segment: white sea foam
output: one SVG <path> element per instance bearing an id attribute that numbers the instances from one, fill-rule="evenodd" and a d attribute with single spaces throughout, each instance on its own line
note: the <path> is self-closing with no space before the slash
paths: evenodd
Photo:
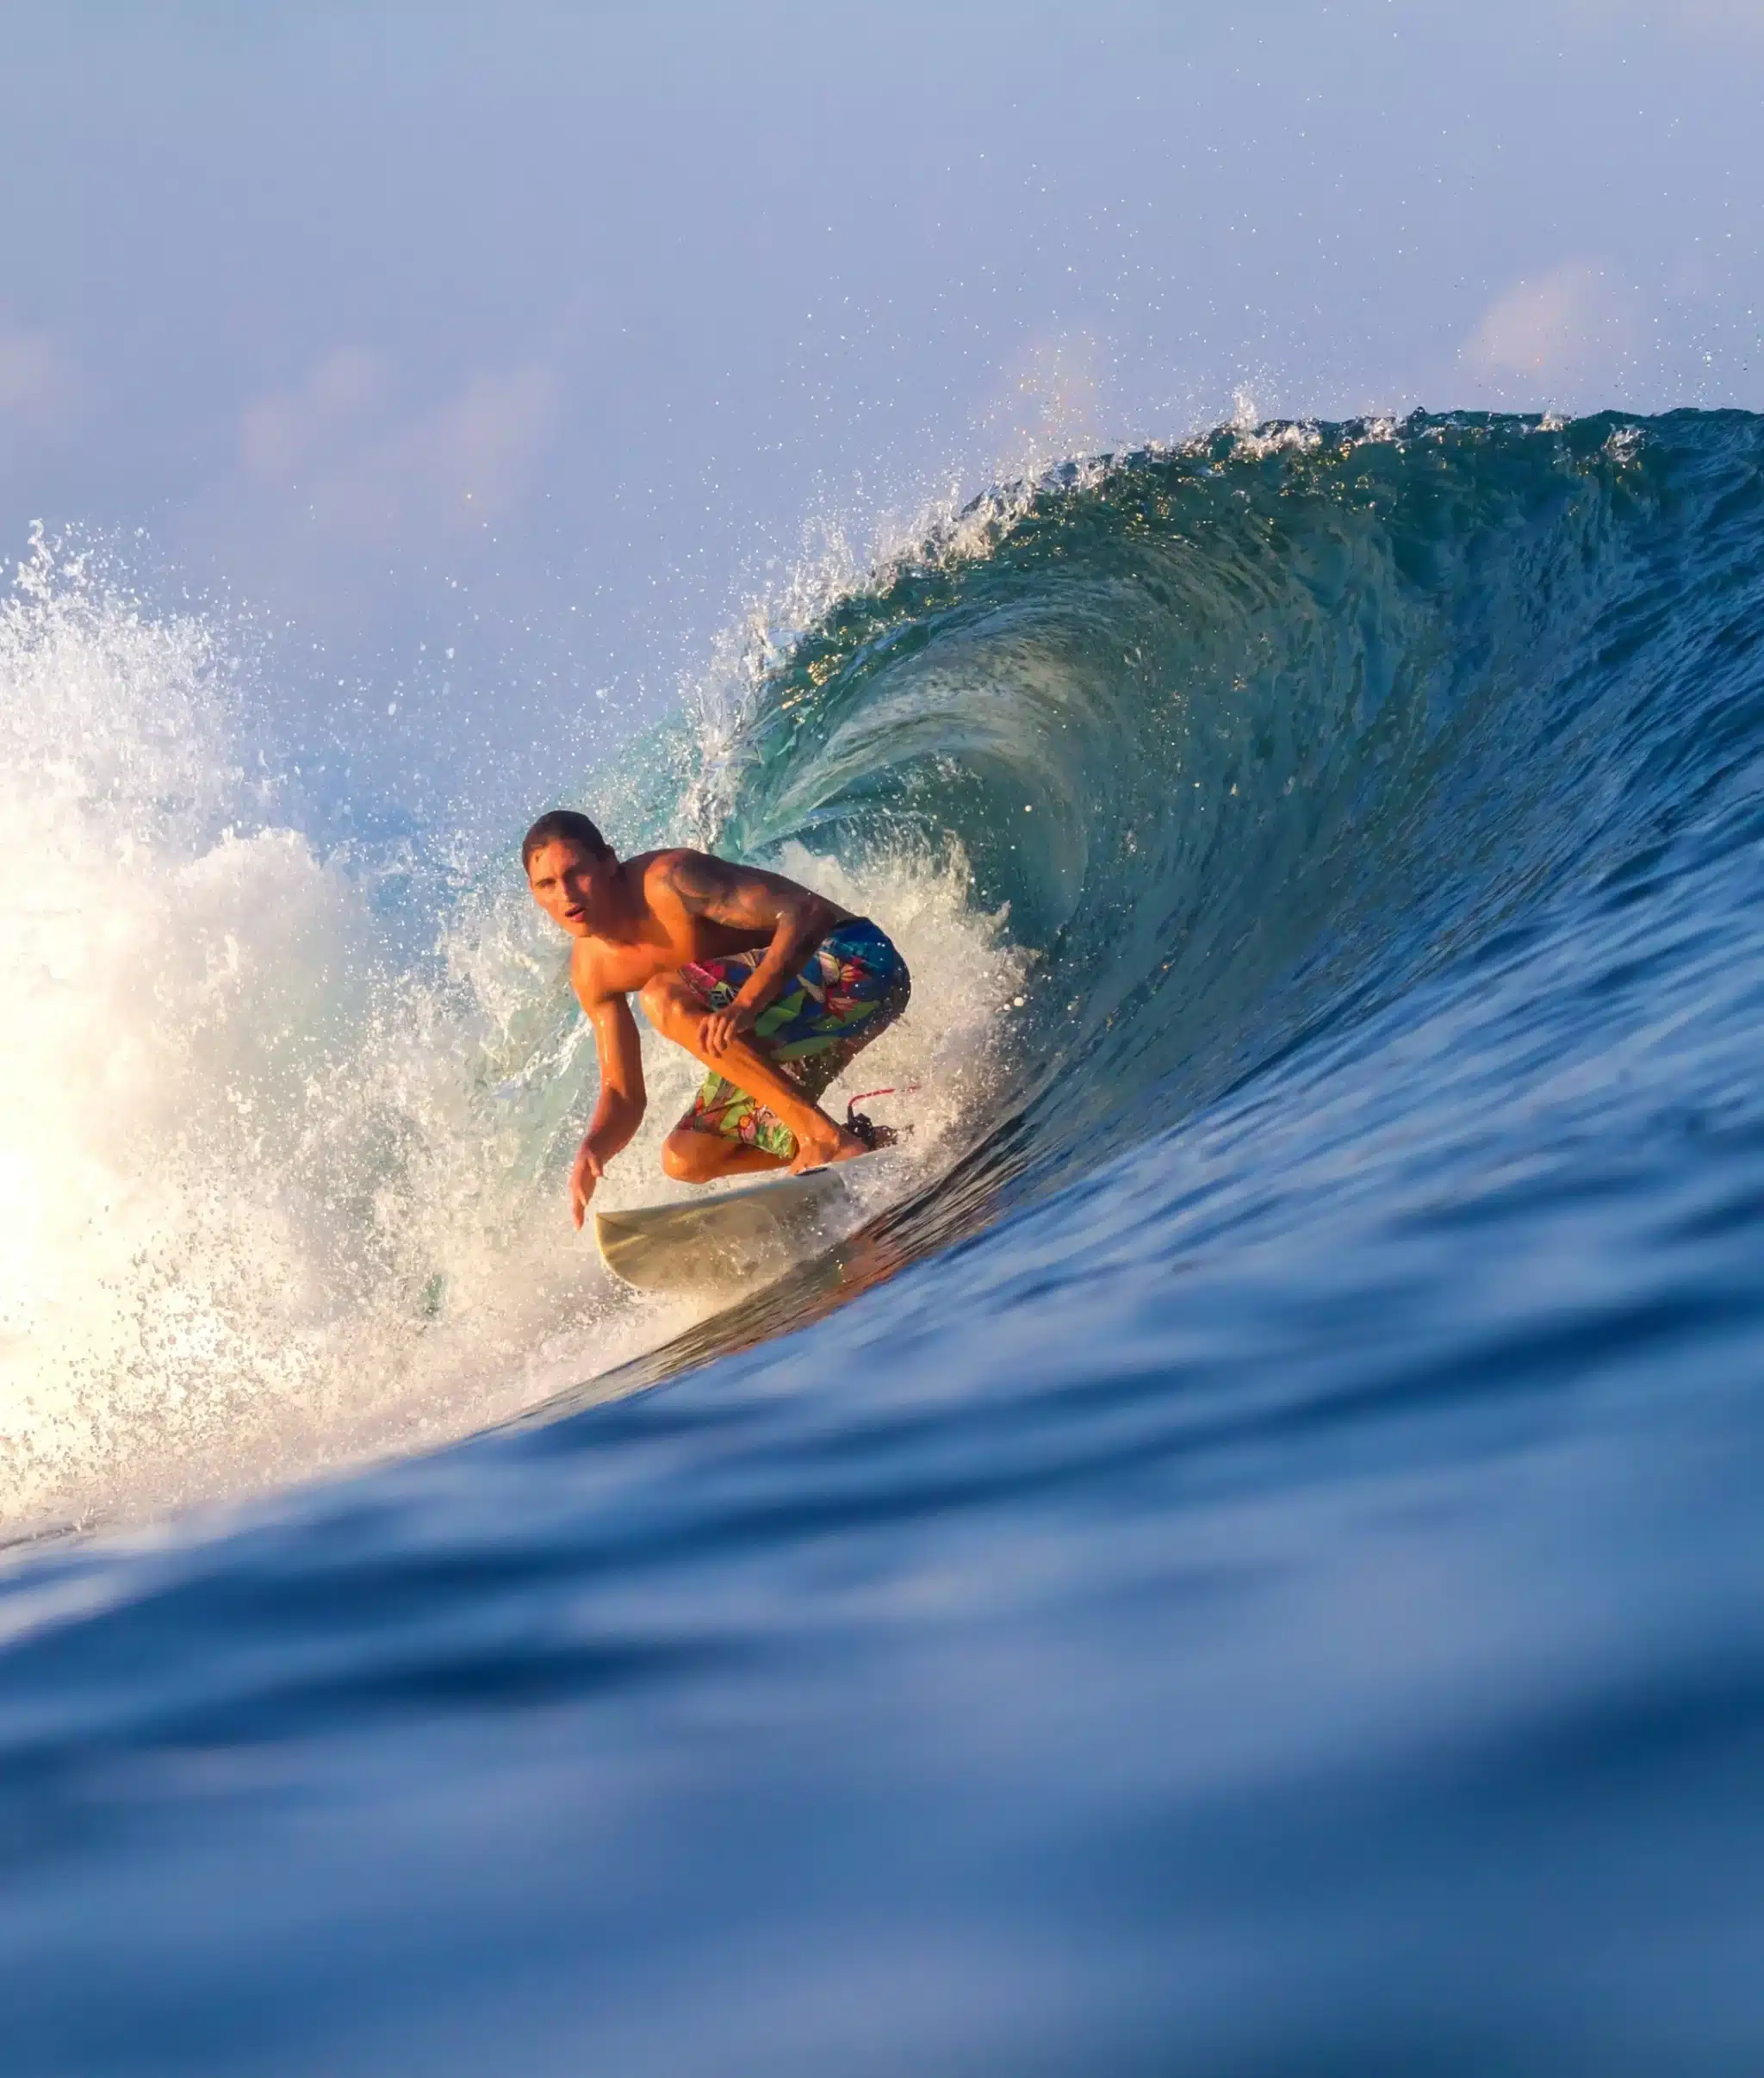
<path id="1" fill-rule="evenodd" d="M 139 1514 L 182 1499 L 239 1492 L 469 1431 L 614 1365 L 686 1323 L 694 1309 L 638 1303 L 612 1288 L 564 1213 L 562 1182 L 593 1079 L 583 1028 L 567 997 L 562 949 L 532 911 L 513 868 L 489 874 L 433 920 L 433 955 L 415 966 L 388 953 L 367 869 L 322 856 L 246 771 L 239 744 L 252 694 L 235 671 L 224 631 L 200 614 L 156 615 L 84 562 L 38 544 L 0 614 L 0 963 L 9 998 L 0 1054 L 0 1527 Z M 975 1097 L 1017 971 L 993 920 L 974 914 L 960 857 L 899 857 L 856 880 L 803 853 L 786 864 L 896 932 L 916 976 L 913 1010 L 859 1062 L 853 1087 L 917 1082 L 911 1169 L 948 1159 Z M 697 1073 L 689 1059 L 646 1035 L 653 1106 L 643 1135 L 602 1186 L 613 1204 L 662 1194 L 654 1149 L 686 1103 Z"/>

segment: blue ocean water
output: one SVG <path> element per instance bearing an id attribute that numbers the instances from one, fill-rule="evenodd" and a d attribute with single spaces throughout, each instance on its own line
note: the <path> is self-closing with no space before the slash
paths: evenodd
<path id="1" fill-rule="evenodd" d="M 834 600 L 770 654 L 711 758 L 627 811 L 755 856 L 812 856 L 907 906 L 945 891 L 919 1048 L 982 1007 L 989 1034 L 911 1186 L 814 1264 L 725 1310 L 641 1329 L 516 1249 L 494 1275 L 421 1223 L 421 1120 L 454 1119 L 448 1160 L 492 1179 L 444 1206 L 451 1231 L 493 1204 L 550 1218 L 583 1066 L 552 967 L 486 927 L 425 996 L 334 984 L 360 938 L 334 863 L 270 828 L 244 838 L 161 758 L 144 793 L 83 780 L 80 801 L 134 800 L 174 917 L 217 904 L 194 996 L 226 1036 L 230 870 L 312 884 L 275 943 L 327 948 L 264 1055 L 201 1057 L 246 1147 L 257 1103 L 289 1123 L 288 1223 L 230 1254 L 181 1197 L 95 1283 L 128 1301 L 102 1335 L 19 1238 L 7 1407 L 19 1534 L 76 1515 L 90 1531 L 20 1544 L 0 1582 L 0 1999 L 8 2074 L 724 2074 L 1721 2075 L 1764 2069 L 1764 420 L 1684 414 L 1264 427 L 1078 465 L 978 503 Z M 441 1332 L 477 1336 L 466 1370 L 526 1381 L 378 1436 L 374 1463 L 328 1474 L 311 1438 Z M 201 1409 L 263 1439 L 244 1500 L 168 1515 L 123 1507 L 136 1470 L 198 1447 Z M 10 636 L 13 682 L 90 664 L 92 628 L 40 594 Z M 443 1040 L 401 1059 L 399 1107 L 347 1063 L 388 1010 Z M 140 630 L 155 686 L 208 683 L 189 630 Z M 539 1346 L 525 1286 L 576 1308 L 584 1341 Z M 389 1291 L 404 1340 L 362 1307 Z"/>

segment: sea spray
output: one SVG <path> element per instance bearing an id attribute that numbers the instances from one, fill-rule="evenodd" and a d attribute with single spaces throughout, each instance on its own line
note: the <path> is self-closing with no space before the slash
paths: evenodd
<path id="1" fill-rule="evenodd" d="M 38 540 L 0 614 L 0 961 L 10 997 L 0 1032 L 0 1076 L 13 1096 L 0 1128 L 0 1528 L 124 1514 L 299 1477 L 369 1453 L 414 1447 L 503 1417 L 609 1367 L 693 1318 L 693 1304 L 635 1303 L 610 1284 L 566 1216 L 562 1185 L 593 1093 L 592 1054 L 565 980 L 566 949 L 535 914 L 510 849 L 463 881 L 382 872 L 370 855 L 326 855 L 277 817 L 279 789 L 243 755 L 254 689 L 224 619 L 153 609 L 104 557 Z M 921 975 L 918 1014 L 889 1038 L 879 1079 L 924 1085 L 915 1154 L 929 1163 L 972 1085 L 1009 959 L 986 965 L 997 923 L 970 915 L 960 861 L 904 860 L 859 881 L 802 852 L 803 875 L 891 917 Z M 642 1135 L 603 1187 L 612 1204 L 667 1194 L 655 1150 L 690 1098 L 694 1064 L 647 1035 L 653 1108 Z M 387 889 L 425 913 L 385 918 Z M 662 803 L 675 813 L 693 769 Z"/>
<path id="2" fill-rule="evenodd" d="M 606 2069 L 676 2077 L 905 2070 L 1734 2074 L 1764 2062 L 1755 1942 L 1764 1654 L 1758 1591 L 1764 1179 L 1764 420 L 1731 414 L 1246 429 L 1054 476 L 848 595 L 758 675 L 724 741 L 720 844 L 839 865 L 844 899 L 903 927 L 928 1044 L 979 1009 L 992 1065 L 940 1172 L 852 1242 L 862 1275 L 835 1291 L 817 1264 L 603 1378 L 593 1406 L 149 1536 L 59 1545 L 0 1568 L 0 1989 L 13 2044 L 47 2071 L 384 2071 L 393 2054 L 443 2072 Z M 389 1174 L 420 1229 L 425 1177 L 543 1176 L 583 1058 L 551 950 L 488 861 L 390 1034 L 481 1134 L 422 1129 Z"/>
<path id="3" fill-rule="evenodd" d="M 1672 773 L 1678 800 L 1716 799 L 1748 756 L 1748 615 L 1755 611 L 1756 422 L 1732 414 L 1656 421 L 1445 419 L 1224 430 L 1186 445 L 1072 464 L 981 499 L 868 569 L 792 578 L 776 619 L 748 615 L 707 675 L 707 699 L 561 789 L 631 843 L 687 839 L 780 864 L 897 933 L 916 974 L 913 1009 L 847 1086 L 911 1085 L 907 1253 L 932 1247 L 1168 1126 L 1322 1034 L 1341 1032 L 1646 843 L 1662 818 L 1650 775 Z M 562 1215 L 561 1183 L 593 1093 L 592 1057 L 563 967 L 506 851 L 457 873 L 383 877 L 370 854 L 321 855 L 241 750 L 254 694 L 219 622 L 153 613 L 96 567 L 38 548 L 0 631 L 11 1085 L 33 1092 L 0 1126 L 9 1219 L 0 1413 L 12 1523 L 237 1490 L 461 1433 L 601 1376 L 696 1316 L 635 1305 L 611 1288 Z M 654 1157 L 696 1079 L 692 1061 L 649 1037 L 650 1117 L 604 1187 L 613 1205 L 671 1194 Z"/>

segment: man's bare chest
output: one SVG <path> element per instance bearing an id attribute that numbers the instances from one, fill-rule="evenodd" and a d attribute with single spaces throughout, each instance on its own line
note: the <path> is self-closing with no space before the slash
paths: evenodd
<path id="1" fill-rule="evenodd" d="M 692 918 L 652 939 L 632 943 L 599 941 L 587 955 L 588 978 L 594 992 L 630 994 L 637 992 L 654 978 L 699 961 L 720 958 L 766 943 L 770 934 L 748 929 L 736 929 Z"/>
<path id="2" fill-rule="evenodd" d="M 581 963 L 581 972 L 592 993 L 630 994 L 640 990 L 655 976 L 677 968 L 683 962 L 678 948 L 673 943 L 608 944 L 603 942 L 593 946 Z"/>

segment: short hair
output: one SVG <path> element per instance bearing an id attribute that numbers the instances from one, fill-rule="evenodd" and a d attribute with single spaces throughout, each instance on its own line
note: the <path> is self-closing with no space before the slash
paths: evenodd
<path id="1" fill-rule="evenodd" d="M 596 855 L 610 855 L 612 849 L 595 824 L 583 813 L 569 809 L 555 809 L 542 815 L 525 833 L 521 848 L 523 868 L 528 868 L 534 852 L 552 843 L 562 841 L 580 845 Z"/>

